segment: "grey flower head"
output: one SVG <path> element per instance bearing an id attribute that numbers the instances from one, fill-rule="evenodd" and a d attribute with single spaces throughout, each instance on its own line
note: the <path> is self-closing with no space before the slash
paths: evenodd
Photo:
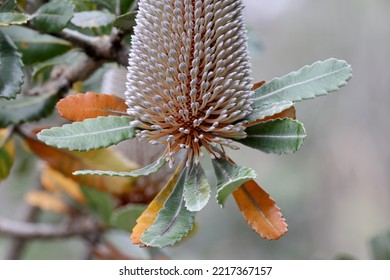
<path id="1" fill-rule="evenodd" d="M 140 0 L 130 55 L 127 79 L 126 101 L 129 108 L 128 113 L 134 120 L 131 124 L 138 128 L 137 139 L 149 140 L 151 144 L 163 144 L 167 146 L 163 156 L 172 164 L 174 154 L 183 149 L 187 149 L 188 163 L 191 159 L 197 163 L 202 155 L 201 146 L 213 157 L 221 157 L 221 149 L 216 148 L 226 146 L 237 150 L 231 139 L 241 139 L 246 137 L 243 118 L 251 112 L 252 86 L 251 67 L 248 61 L 247 36 L 242 15 L 243 6 L 240 0 Z"/>

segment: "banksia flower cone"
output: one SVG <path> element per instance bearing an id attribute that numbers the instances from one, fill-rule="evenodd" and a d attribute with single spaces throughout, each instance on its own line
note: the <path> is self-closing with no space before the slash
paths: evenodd
<path id="1" fill-rule="evenodd" d="M 231 139 L 241 139 L 246 137 L 243 118 L 251 113 L 252 82 L 247 50 L 247 36 L 242 16 L 242 2 L 235 0 L 165 0 L 161 1 L 149 0 L 141 0 L 130 53 L 126 96 L 129 114 L 134 120 L 131 125 L 138 128 L 137 138 L 150 141 L 151 144 L 163 144 L 167 146 L 163 156 L 172 166 L 174 154 L 183 149 L 187 150 L 188 163 L 193 160 L 197 163 L 202 154 L 201 147 L 205 148 L 212 158 L 220 158 L 222 149 L 215 148 L 226 146 L 237 150 Z"/>

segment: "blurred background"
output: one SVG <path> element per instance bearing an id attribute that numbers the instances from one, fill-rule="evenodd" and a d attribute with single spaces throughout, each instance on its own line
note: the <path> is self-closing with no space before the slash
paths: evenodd
<path id="1" fill-rule="evenodd" d="M 354 76 L 347 86 L 329 96 L 303 102 L 296 106 L 298 119 L 305 124 L 308 135 L 301 150 L 295 154 L 282 156 L 268 155 L 244 147 L 238 152 L 231 152 L 232 157 L 237 161 L 256 170 L 258 177 L 257 182 L 268 192 L 282 210 L 289 226 L 289 232 L 278 241 L 268 241 L 261 238 L 248 227 L 233 199 L 229 198 L 223 210 L 213 200 L 199 214 L 197 220 L 197 233 L 178 245 L 164 250 L 165 254 L 174 259 L 332 259 L 346 257 L 369 259 L 373 257 L 369 243 L 374 236 L 387 233 L 390 229 L 390 151 L 389 147 L 390 119 L 387 114 L 390 103 L 390 84 L 388 64 L 390 60 L 390 0 L 325 0 L 243 0 L 246 6 L 245 13 L 250 39 L 250 52 L 256 81 L 272 79 L 298 69 L 307 64 L 333 57 L 345 60 L 352 65 Z M 51 241 L 35 241 L 28 245 L 24 258 L 55 259 L 79 259 L 83 252 L 83 242 L 77 239 Z M 27 175 L 24 182 L 10 182 L 0 188 L 0 215 L 11 217 L 22 215 L 18 203 L 30 181 Z M 130 245 L 129 234 L 112 232 L 110 239 L 126 253 L 142 257 L 146 254 L 143 249 Z M 27 165 L 20 164 L 15 167 L 32 174 L 36 163 L 29 161 Z M 0 256 L 9 240 L 0 237 Z"/>

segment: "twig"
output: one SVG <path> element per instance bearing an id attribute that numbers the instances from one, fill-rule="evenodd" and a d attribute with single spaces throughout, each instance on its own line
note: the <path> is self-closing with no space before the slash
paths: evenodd
<path id="1" fill-rule="evenodd" d="M 0 233 L 23 239 L 39 239 L 43 238 L 47 239 L 54 238 L 65 238 L 75 236 L 83 236 L 102 231 L 105 229 L 102 226 L 86 218 L 77 220 L 64 226 L 59 225 L 39 224 L 32 223 L 26 222 L 20 222 L 6 219 L 0 217 Z"/>

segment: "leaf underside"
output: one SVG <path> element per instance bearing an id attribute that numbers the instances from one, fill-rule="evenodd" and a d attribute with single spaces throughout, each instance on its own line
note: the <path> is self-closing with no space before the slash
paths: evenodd
<path id="1" fill-rule="evenodd" d="M 170 196 L 176 184 L 180 174 L 182 168 L 181 164 L 176 170 L 165 186 L 153 200 L 146 209 L 137 220 L 137 223 L 132 232 L 131 239 L 133 243 L 141 246 L 146 245 L 141 241 L 141 237 L 146 230 L 151 227 L 156 219 L 159 212 L 161 210 L 169 196 Z"/>
<path id="2" fill-rule="evenodd" d="M 191 231 L 195 217 L 195 212 L 191 212 L 185 207 L 184 194 L 184 186 L 186 175 L 186 167 L 183 171 L 172 192 L 164 204 L 163 208 L 159 211 L 157 217 L 152 226 L 145 231 L 141 237 L 141 242 L 148 246 L 160 248 L 174 244 L 185 236 Z"/>
<path id="3" fill-rule="evenodd" d="M 240 166 L 230 162 L 225 159 L 221 158 L 212 160 L 213 165 L 217 179 L 217 193 L 216 198 L 218 203 L 223 206 L 228 196 L 245 182 L 252 179 L 256 177 L 255 171 L 250 168 Z"/>
<path id="4" fill-rule="evenodd" d="M 254 108 L 250 115 L 249 115 L 244 119 L 246 120 L 250 123 L 257 122 L 255 121 L 263 120 L 267 117 L 270 117 L 280 113 L 287 110 L 287 109 L 292 108 L 294 103 L 290 101 L 283 101 L 281 102 L 273 103 L 268 105 L 264 105 L 264 106 L 258 108 Z"/>
<path id="5" fill-rule="evenodd" d="M 287 232 L 287 225 L 280 211 L 280 209 L 264 190 L 252 179 L 244 184 L 233 193 L 234 198 L 240 209 L 245 219 L 254 231 L 259 234 L 264 238 L 272 240 L 275 240 L 279 238 Z"/>
<path id="6" fill-rule="evenodd" d="M 114 95 L 96 93 L 92 92 L 88 92 L 83 94 L 72 95 L 60 100 L 57 104 L 57 109 L 61 116 L 71 121 L 82 121 L 89 118 L 95 118 L 100 116 L 121 115 L 121 113 L 125 113 L 128 107 L 125 103 L 125 100 L 121 98 Z"/>
<path id="7" fill-rule="evenodd" d="M 276 78 L 266 83 L 256 90 L 253 100 L 252 108 L 257 108 L 274 103 L 286 101 L 296 102 L 307 99 L 313 98 L 324 95 L 337 90 L 341 87 L 345 85 L 352 76 L 352 71 L 350 66 L 345 61 L 332 58 L 327 60 L 317 62 L 309 66 L 306 66 L 297 71 L 280 78 Z"/>
<path id="8" fill-rule="evenodd" d="M 187 174 L 184 186 L 184 196 L 185 204 L 186 208 L 190 211 L 200 211 L 207 203 L 210 197 L 211 188 L 207 180 L 205 172 L 200 164 L 193 164 L 189 169 L 189 173 Z"/>
<path id="9" fill-rule="evenodd" d="M 0 15 L 0 26 L 7 26 L 17 24 L 22 24 L 27 23 L 28 19 L 29 18 L 25 15 L 20 13 L 10 12 L 4 12 L 6 13 L 1 12 Z"/>
<path id="10" fill-rule="evenodd" d="M 93 119 L 87 119 L 82 122 L 75 122 L 71 124 L 66 124 L 61 127 L 55 127 L 43 130 L 37 135 L 38 139 L 51 146 L 54 146 L 58 148 L 66 148 L 70 150 L 85 151 L 108 147 L 134 137 L 134 128 L 129 125 L 132 119 L 124 116 L 121 117 L 113 116 L 107 117 L 100 117 Z"/>
<path id="11" fill-rule="evenodd" d="M 252 148 L 257 149 L 266 153 L 284 154 L 289 153 L 293 153 L 300 149 L 306 135 L 303 124 L 295 120 L 285 118 L 287 119 L 277 119 L 264 122 L 260 122 L 255 125 L 246 128 L 247 138 L 236 140 L 236 141 Z"/>
<path id="12" fill-rule="evenodd" d="M 134 178 L 143 176 L 147 176 L 160 170 L 166 162 L 165 158 L 160 158 L 151 164 L 139 169 L 128 172 L 102 171 L 104 170 L 79 170 L 74 172 L 73 174 L 76 175 L 96 175 L 105 176 L 126 177 L 132 177 Z"/>
<path id="13" fill-rule="evenodd" d="M 115 15 L 112 14 L 107 12 L 99 11 L 82 11 L 84 12 L 79 12 L 74 14 L 73 18 L 71 19 L 71 23 L 78 27 L 83 28 L 92 28 L 105 26 L 111 23 L 115 20 Z"/>

